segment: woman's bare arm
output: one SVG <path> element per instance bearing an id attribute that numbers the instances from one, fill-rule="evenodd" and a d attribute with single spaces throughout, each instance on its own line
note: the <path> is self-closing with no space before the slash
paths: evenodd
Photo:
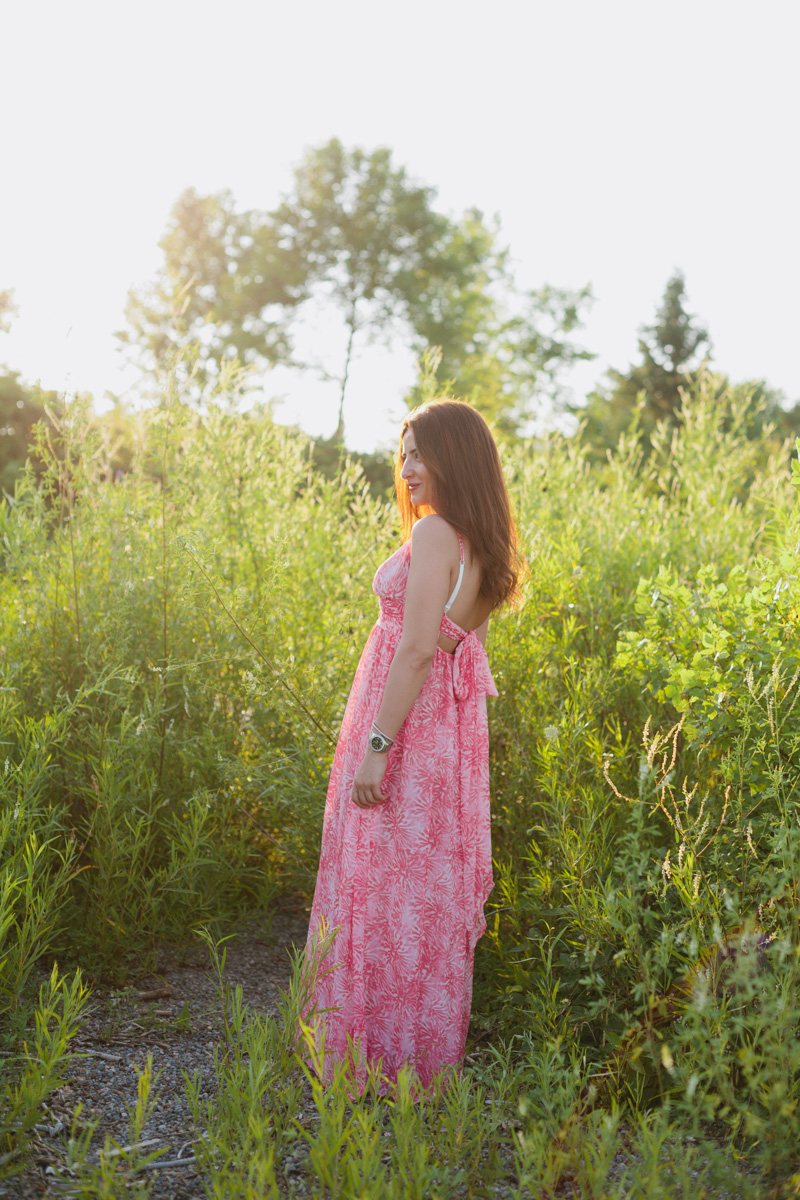
<path id="1" fill-rule="evenodd" d="M 417 524 L 412 535 L 411 561 L 405 596 L 403 631 L 389 671 L 381 705 L 375 720 L 381 731 L 391 738 L 395 737 L 418 696 L 430 669 L 435 653 L 443 611 L 449 595 L 455 538 L 452 528 L 441 518 L 427 517 Z"/>
<path id="2" fill-rule="evenodd" d="M 403 631 L 388 674 L 383 697 L 375 722 L 382 733 L 394 739 L 420 692 L 429 672 L 435 654 L 442 614 L 449 595 L 455 538 L 452 528 L 440 517 L 428 516 L 416 524 L 412 536 L 411 561 L 405 596 Z M 379 789 L 386 767 L 386 755 L 366 750 L 365 758 L 356 774 L 352 799 L 361 807 L 370 807 L 387 799 Z"/>

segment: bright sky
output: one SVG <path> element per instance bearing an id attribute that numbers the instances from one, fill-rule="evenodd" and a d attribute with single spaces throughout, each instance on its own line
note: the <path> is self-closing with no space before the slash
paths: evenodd
<path id="1" fill-rule="evenodd" d="M 20 312 L 9 335 L 0 335 L 0 360 L 47 387 L 123 393 L 137 378 L 114 347 L 129 286 L 150 280 L 159 265 L 158 243 L 174 200 L 189 185 L 206 192 L 229 188 L 242 206 L 270 209 L 291 184 L 291 169 L 305 149 L 337 135 L 346 145 L 387 145 L 415 177 L 438 188 L 440 206 L 455 213 L 473 205 L 498 216 L 524 285 L 593 286 L 597 300 L 581 339 L 599 358 L 567 378 L 580 398 L 609 364 L 623 368 L 636 356 L 637 327 L 650 321 L 673 268 L 685 271 L 689 307 L 711 330 L 715 363 L 735 379 L 764 378 L 793 400 L 800 399 L 797 55 L 800 15 L 798 0 L 674 0 L 668 5 L 638 0 L 411 0 L 387 6 L 372 1 L 140 0 L 136 3 L 28 0 L 0 8 L 4 106 L 0 200 L 0 290 L 13 287 Z M 373 347 L 354 365 L 346 415 L 349 444 L 365 449 L 391 440 L 414 365 L 401 344 L 392 353 Z M 316 433 L 331 433 L 336 423 L 336 386 L 285 373 L 264 378 L 265 392 L 286 397 L 276 415 Z M 344 354 L 335 329 L 324 324 L 314 349 L 335 368 Z"/>

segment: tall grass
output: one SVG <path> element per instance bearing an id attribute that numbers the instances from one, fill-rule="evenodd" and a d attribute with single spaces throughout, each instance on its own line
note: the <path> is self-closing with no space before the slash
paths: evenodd
<path id="1" fill-rule="evenodd" d="M 269 1194 L 295 1139 L 319 1188 L 357 1195 L 376 1185 L 390 1158 L 412 1192 L 446 1195 L 501 1180 L 517 1195 L 552 1193 L 568 1177 L 581 1195 L 643 1194 L 657 1176 L 662 1195 L 680 1195 L 700 1176 L 712 1195 L 736 1168 L 714 1148 L 720 1141 L 745 1157 L 754 1177 L 784 1190 L 796 1169 L 798 904 L 798 509 L 786 445 L 748 438 L 753 400 L 706 375 L 687 396 L 679 428 L 657 431 L 646 463 L 633 430 L 604 465 L 591 465 L 578 443 L 556 436 L 507 448 L 505 462 L 529 567 L 523 607 L 491 622 L 489 652 L 500 695 L 490 710 L 495 886 L 477 959 L 470 1070 L 433 1108 L 395 1107 L 388 1130 L 373 1110 L 319 1093 L 314 1138 L 295 1114 L 298 1064 L 275 1029 L 237 1012 L 239 1048 L 218 1067 L 248 1082 L 229 1091 L 230 1109 L 201 1117 L 230 1131 L 247 1122 L 258 1171 L 224 1194 Z M 174 399 L 142 416 L 127 472 L 118 474 L 102 422 L 74 403 L 37 447 L 44 474 L 24 477 L 0 514 L 0 694 L 2 885 L 0 892 L 0 1004 L 13 1019 L 44 955 L 77 962 L 96 976 L 117 977 L 165 936 L 176 943 L 281 889 L 300 896 L 313 886 L 325 790 L 335 734 L 360 649 L 376 611 L 369 580 L 398 537 L 391 501 L 374 497 L 355 464 L 331 480 L 315 472 L 307 439 L 217 394 L 200 413 Z M 251 1122 L 272 1084 L 286 1103 L 268 1128 Z M 462 1129 L 457 1160 L 443 1162 L 436 1121 Z M 482 1106 L 500 1115 L 473 1145 L 466 1130 Z M 270 1069 L 251 1073 L 259 1054 Z M 750 1176 L 735 1174 L 743 1196 Z"/>

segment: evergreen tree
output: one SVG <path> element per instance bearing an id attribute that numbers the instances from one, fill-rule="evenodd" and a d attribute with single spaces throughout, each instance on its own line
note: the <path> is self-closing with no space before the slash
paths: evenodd
<path id="1" fill-rule="evenodd" d="M 590 394 L 585 407 L 572 406 L 571 410 L 585 423 L 584 438 L 602 451 L 617 444 L 619 437 L 630 425 L 635 412 L 639 410 L 639 426 L 643 442 L 648 443 L 653 428 L 659 420 L 675 421 L 681 402 L 681 388 L 685 387 L 710 351 L 709 333 L 684 309 L 685 283 L 681 272 L 676 272 L 668 282 L 654 324 L 643 327 L 638 343 L 641 361 L 626 372 L 611 369 L 607 376 L 609 383 Z"/>

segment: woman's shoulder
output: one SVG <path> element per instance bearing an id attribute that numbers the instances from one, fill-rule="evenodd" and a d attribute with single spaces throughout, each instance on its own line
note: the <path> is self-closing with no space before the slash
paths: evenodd
<path id="1" fill-rule="evenodd" d="M 458 534 L 454 527 L 443 517 L 433 512 L 423 517 L 414 524 L 412 531 L 411 540 L 414 547 L 436 550 L 447 551 L 455 544 L 457 545 Z"/>

